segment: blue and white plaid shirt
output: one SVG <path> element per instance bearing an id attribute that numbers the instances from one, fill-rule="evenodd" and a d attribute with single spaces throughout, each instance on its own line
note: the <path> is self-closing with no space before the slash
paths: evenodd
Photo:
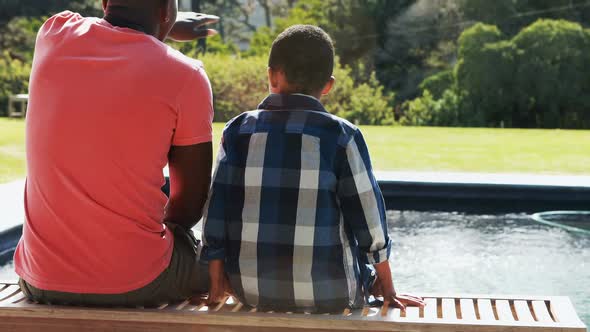
<path id="1" fill-rule="evenodd" d="M 259 110 L 245 113 L 231 120 L 225 127 L 216 170 L 204 218 L 204 260 L 223 259 L 231 284 L 240 300 L 245 304 L 267 310 L 307 310 L 311 311 L 336 310 L 363 305 L 364 295 L 360 271 L 368 265 L 388 261 L 391 245 L 387 231 L 385 207 L 381 192 L 373 173 L 368 151 L 360 130 L 349 122 L 328 113 L 317 99 L 303 95 L 270 95 L 259 106 Z"/>

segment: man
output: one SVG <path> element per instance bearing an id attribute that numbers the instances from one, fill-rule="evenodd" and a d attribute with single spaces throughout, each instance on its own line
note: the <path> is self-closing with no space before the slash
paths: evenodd
<path id="1" fill-rule="evenodd" d="M 207 270 L 198 262 L 199 246 L 189 229 L 200 219 L 210 182 L 212 155 L 212 95 L 209 82 L 200 62 L 188 58 L 162 43 L 169 36 L 178 40 L 187 40 L 214 34 L 214 30 L 200 29 L 203 25 L 217 21 L 218 17 L 199 14 L 185 14 L 177 21 L 177 0 L 103 0 L 105 18 L 85 18 L 67 11 L 50 18 L 39 31 L 30 84 L 30 99 L 26 131 L 28 172 L 25 196 L 26 219 L 23 236 L 15 255 L 15 265 L 23 291 L 31 300 L 64 304 L 129 306 L 150 305 L 185 298 L 208 289 Z M 161 170 L 168 162 L 170 170 L 171 192 L 169 200 L 160 190 L 165 181 Z"/>

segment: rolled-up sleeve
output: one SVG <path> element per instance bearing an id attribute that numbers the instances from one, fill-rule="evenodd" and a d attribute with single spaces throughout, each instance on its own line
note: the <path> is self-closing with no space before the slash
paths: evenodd
<path id="1" fill-rule="evenodd" d="M 361 132 L 358 130 L 342 152 L 338 182 L 338 196 L 343 217 L 345 223 L 349 225 L 356 239 L 360 252 L 360 259 L 363 264 L 377 264 L 388 260 L 391 252 L 391 241 L 387 232 L 386 210 L 382 194 L 373 172 L 367 147 Z"/>
<path id="2" fill-rule="evenodd" d="M 219 149 L 215 171 L 212 184 L 204 211 L 203 222 L 203 248 L 201 258 L 206 261 L 221 259 L 225 259 L 226 217 L 226 209 L 227 209 L 225 197 L 226 189 L 223 182 L 220 178 L 224 172 L 223 168 L 227 166 L 224 164 L 225 156 L 225 152 L 223 140 Z"/>

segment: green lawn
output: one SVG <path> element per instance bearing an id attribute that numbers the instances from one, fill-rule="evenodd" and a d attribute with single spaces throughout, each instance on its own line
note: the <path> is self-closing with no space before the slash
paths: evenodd
<path id="1" fill-rule="evenodd" d="M 569 174 L 590 175 L 590 131 L 550 130 L 475 129 L 461 128 L 368 127 L 362 127 L 363 132 L 371 153 L 375 170 L 448 171 L 553 174 Z M 0 119 L 0 183 L 23 177 L 25 173 L 24 134 L 24 121 L 18 120 Z M 223 125 L 219 123 L 214 125 L 215 137 L 215 146 L 217 146 Z"/>
<path id="2" fill-rule="evenodd" d="M 23 177 L 25 173 L 25 158 L 24 135 L 24 121 L 0 118 L 0 183 Z"/>

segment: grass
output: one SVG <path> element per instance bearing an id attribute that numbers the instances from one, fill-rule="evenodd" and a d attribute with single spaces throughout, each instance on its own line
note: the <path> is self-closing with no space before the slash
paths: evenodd
<path id="1" fill-rule="evenodd" d="M 25 153 L 24 130 L 24 121 L 4 118 L 0 118 L 0 183 L 23 177 L 25 174 Z"/>
<path id="2" fill-rule="evenodd" d="M 511 173 L 556 174 L 590 174 L 590 131 L 554 130 L 491 129 L 407 127 L 361 127 L 372 157 L 374 169 L 379 170 L 446 171 Z M 25 173 L 24 133 L 24 121 L 0 118 L 0 183 L 23 177 Z M 224 125 L 217 122 L 214 126 L 215 138 L 215 147 L 219 142 L 219 137 Z"/>

